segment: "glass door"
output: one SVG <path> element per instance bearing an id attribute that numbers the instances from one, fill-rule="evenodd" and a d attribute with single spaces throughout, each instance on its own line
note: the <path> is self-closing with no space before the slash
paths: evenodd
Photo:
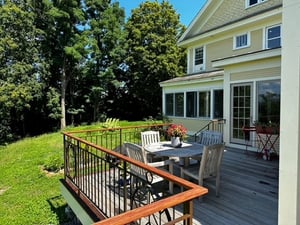
<path id="1" fill-rule="evenodd" d="M 231 86 L 231 138 L 230 138 L 232 143 L 245 144 L 244 135 L 242 129 L 243 126 L 250 126 L 252 118 L 252 83 L 246 83 L 248 84 L 242 83 L 244 84 L 235 84 Z"/>

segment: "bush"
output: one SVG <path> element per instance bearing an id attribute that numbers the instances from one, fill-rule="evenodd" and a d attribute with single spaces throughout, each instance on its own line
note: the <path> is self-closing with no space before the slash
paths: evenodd
<path id="1" fill-rule="evenodd" d="M 49 157 L 48 157 L 46 161 L 43 166 L 44 168 L 44 170 L 46 170 L 50 172 L 57 172 L 63 168 L 64 162 L 62 157 L 57 155 L 53 155 Z"/>

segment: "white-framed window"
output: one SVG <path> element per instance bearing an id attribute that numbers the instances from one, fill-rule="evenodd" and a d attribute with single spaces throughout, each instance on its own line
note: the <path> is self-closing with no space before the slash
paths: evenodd
<path id="1" fill-rule="evenodd" d="M 274 25 L 276 26 L 267 27 L 266 30 L 266 48 L 269 49 L 280 47 L 281 47 L 281 25 Z"/>
<path id="2" fill-rule="evenodd" d="M 196 72 L 203 71 L 204 69 L 204 48 L 203 46 L 201 47 L 196 47 L 194 50 L 194 72 Z"/>
<path id="3" fill-rule="evenodd" d="M 246 8 L 249 7 L 262 3 L 268 0 L 244 0 L 246 1 L 245 6 L 246 4 Z"/>
<path id="4" fill-rule="evenodd" d="M 174 116 L 183 117 L 184 115 L 184 93 L 182 92 L 178 93 L 169 93 L 165 95 L 165 114 L 168 116 Z"/>
<path id="5" fill-rule="evenodd" d="M 250 45 L 250 35 L 249 33 L 245 33 L 245 34 L 238 35 L 234 37 L 234 44 L 233 48 L 235 49 L 239 49 L 247 47 L 251 46 Z"/>
<path id="6" fill-rule="evenodd" d="M 191 118 L 223 118 L 223 89 L 210 89 L 212 90 L 194 91 L 190 91 L 174 93 L 165 93 L 165 114 L 168 116 L 184 117 Z M 184 110 L 184 105 L 185 107 L 185 113 Z"/>

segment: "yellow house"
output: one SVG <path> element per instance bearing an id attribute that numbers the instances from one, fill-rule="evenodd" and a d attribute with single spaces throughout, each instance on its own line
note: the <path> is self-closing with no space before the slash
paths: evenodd
<path id="1" fill-rule="evenodd" d="M 163 113 L 177 123 L 183 123 L 188 129 L 192 133 L 197 131 L 210 120 L 222 118 L 226 120 L 224 127 L 224 140 L 227 146 L 240 147 L 245 144 L 242 126 L 253 126 L 255 122 L 270 123 L 280 124 L 281 61 L 282 7 L 282 0 L 208 0 L 191 23 L 184 34 L 179 38 L 178 45 L 186 49 L 187 55 L 187 71 L 186 76 L 160 82 L 163 92 Z"/>

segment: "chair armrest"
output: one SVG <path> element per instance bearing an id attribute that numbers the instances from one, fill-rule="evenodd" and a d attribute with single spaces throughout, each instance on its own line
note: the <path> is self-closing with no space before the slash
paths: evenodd
<path id="1" fill-rule="evenodd" d="M 159 167 L 168 165 L 172 165 L 174 160 L 164 160 L 166 161 L 161 161 L 155 162 L 147 163 L 147 165 L 155 167 Z"/>

